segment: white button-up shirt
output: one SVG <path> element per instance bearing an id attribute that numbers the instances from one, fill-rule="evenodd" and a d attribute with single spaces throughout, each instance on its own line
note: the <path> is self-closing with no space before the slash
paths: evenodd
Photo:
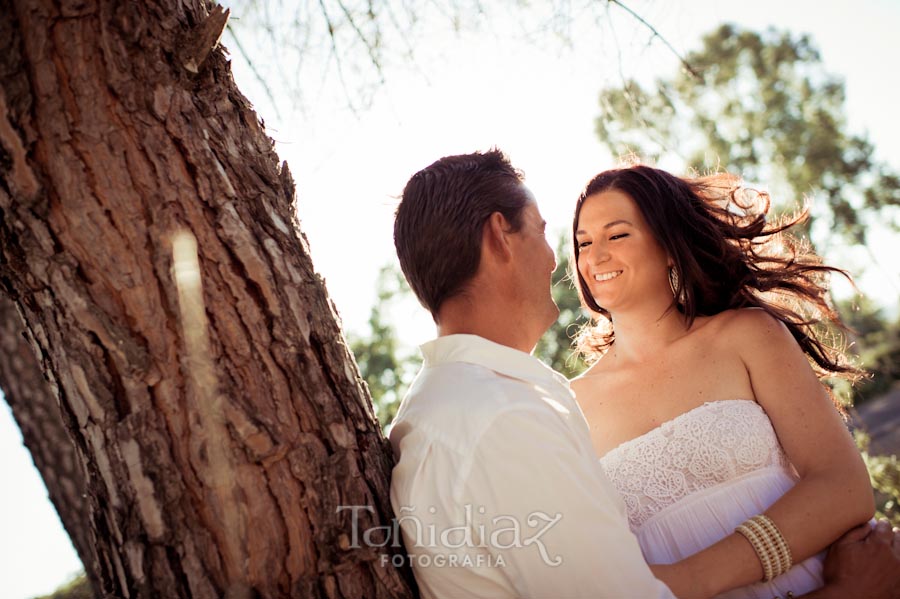
<path id="1" fill-rule="evenodd" d="M 423 597 L 532 598 L 672 597 L 670 590 L 652 574 L 627 523 L 624 505 L 603 471 L 591 445 L 587 424 L 566 379 L 529 354 L 471 335 L 447 335 L 421 346 L 425 363 L 396 415 L 390 436 L 397 463 L 392 474 L 391 501 L 401 529 L 407 554 Z"/>

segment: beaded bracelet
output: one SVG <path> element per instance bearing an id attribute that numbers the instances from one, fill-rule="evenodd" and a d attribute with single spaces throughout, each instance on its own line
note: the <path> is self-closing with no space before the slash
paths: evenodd
<path id="1" fill-rule="evenodd" d="M 763 581 L 769 581 L 789 570 L 792 565 L 792 557 L 789 546 L 780 531 L 772 520 L 761 514 L 749 519 L 735 529 L 735 531 L 745 537 L 750 543 L 757 555 L 763 568 Z"/>
<path id="2" fill-rule="evenodd" d="M 780 531 L 771 519 L 764 515 L 759 515 L 753 518 L 765 527 L 770 537 L 775 541 L 777 557 L 780 565 L 781 573 L 783 573 L 790 569 L 792 565 L 792 557 L 789 546 Z"/>

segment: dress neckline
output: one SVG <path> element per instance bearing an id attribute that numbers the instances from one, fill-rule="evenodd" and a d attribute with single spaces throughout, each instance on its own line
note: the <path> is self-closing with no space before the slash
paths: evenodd
<path id="1" fill-rule="evenodd" d="M 739 398 L 733 399 L 724 399 L 707 401 L 676 416 L 659 424 L 651 429 L 640 435 L 631 439 L 624 441 L 610 450 L 600 457 L 601 461 L 607 458 L 613 454 L 622 450 L 626 447 L 639 441 L 659 431 L 665 427 L 669 427 L 678 421 L 700 410 L 709 406 L 733 402 L 748 402 L 756 406 L 759 410 L 764 412 L 763 408 L 755 400 Z"/>

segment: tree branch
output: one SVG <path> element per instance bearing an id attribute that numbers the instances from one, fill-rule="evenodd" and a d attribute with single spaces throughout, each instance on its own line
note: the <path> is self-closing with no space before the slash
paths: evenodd
<path id="1" fill-rule="evenodd" d="M 659 39 L 679 60 L 686 71 L 697 80 L 703 79 L 699 74 L 673 46 L 667 39 L 660 34 L 658 30 L 633 10 L 618 0 L 606 0 L 610 4 L 615 4 L 627 12 L 652 32 L 653 36 Z"/>
<path id="2" fill-rule="evenodd" d="M 238 51 L 241 55 L 250 69 L 257 81 L 260 85 L 271 103 L 272 107 L 279 119 L 281 119 L 281 114 L 277 103 L 271 90 L 266 81 L 258 70 L 238 38 L 234 30 L 229 23 L 226 28 Z"/>
<path id="3" fill-rule="evenodd" d="M 385 80 L 380 59 L 377 54 L 377 47 L 373 45 L 361 30 L 350 12 L 342 0 L 337 0 L 338 4 L 357 36 L 367 49 L 370 60 L 378 73 L 382 84 Z"/>
<path id="4" fill-rule="evenodd" d="M 352 112 L 357 116 L 359 115 L 358 109 L 353 104 L 347 84 L 344 77 L 340 54 L 337 47 L 336 30 L 323 0 L 317 0 L 328 28 L 328 32 L 331 40 L 331 54 L 335 60 L 339 79 L 348 99 L 348 105 Z"/>

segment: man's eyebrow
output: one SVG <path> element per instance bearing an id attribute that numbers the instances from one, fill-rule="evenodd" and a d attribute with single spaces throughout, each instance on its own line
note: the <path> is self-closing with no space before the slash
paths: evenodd
<path id="1" fill-rule="evenodd" d="M 630 221 L 623 219 L 617 219 L 619 220 L 612 221 L 608 223 L 601 228 L 608 229 L 616 225 L 621 224 L 625 224 L 631 226 L 635 226 Z M 586 234 L 586 231 L 580 229 L 575 232 L 576 235 L 581 235 Z"/>

